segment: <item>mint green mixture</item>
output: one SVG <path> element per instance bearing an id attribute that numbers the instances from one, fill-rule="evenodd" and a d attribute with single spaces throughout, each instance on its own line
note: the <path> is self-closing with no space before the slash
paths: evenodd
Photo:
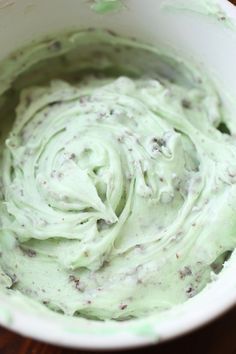
<path id="1" fill-rule="evenodd" d="M 218 0 L 161 0 L 161 6 L 163 10 L 167 10 L 168 13 L 175 11 L 182 13 L 186 12 L 188 14 L 194 14 L 206 16 L 210 18 L 214 21 L 218 21 L 219 22 L 226 27 L 233 29 L 235 29 L 235 24 L 233 20 L 225 11 L 220 1 Z"/>
<path id="2" fill-rule="evenodd" d="M 2 142 L 1 169 L 1 190 L 0 281 L 2 291 L 18 294 L 22 293 L 54 310 L 70 315 L 77 315 L 95 319 L 127 319 L 160 312 L 186 301 L 200 292 L 222 268 L 224 262 L 236 245 L 236 139 L 228 133 L 225 114 L 219 97 L 204 74 L 177 58 L 173 59 L 155 48 L 105 32 L 92 30 L 66 35 L 31 46 L 13 55 L 0 65 L 1 123 L 4 128 Z"/>
<path id="3" fill-rule="evenodd" d="M 104 14 L 118 11 L 124 8 L 124 6 L 121 0 L 92 0 L 91 3 L 90 8 L 97 13 Z"/>

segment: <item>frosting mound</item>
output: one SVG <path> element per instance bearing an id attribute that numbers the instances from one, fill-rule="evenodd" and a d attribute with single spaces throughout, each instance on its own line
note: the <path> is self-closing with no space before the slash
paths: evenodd
<path id="1" fill-rule="evenodd" d="M 140 78 L 133 79 L 123 76 L 116 78 L 97 78 L 90 76 L 73 85 L 61 80 L 53 80 L 48 85 L 29 87 L 21 91 L 15 122 L 5 144 L 2 161 L 1 234 L 1 267 L 8 280 L 9 291 L 18 291 L 46 305 L 50 308 L 71 315 L 78 315 L 99 319 L 123 319 L 140 316 L 170 308 L 194 296 L 210 282 L 213 274 L 219 272 L 229 252 L 234 249 L 236 242 L 235 228 L 236 220 L 236 146 L 234 138 L 215 129 L 223 117 L 218 96 L 209 87 L 187 88 L 167 80 Z"/>

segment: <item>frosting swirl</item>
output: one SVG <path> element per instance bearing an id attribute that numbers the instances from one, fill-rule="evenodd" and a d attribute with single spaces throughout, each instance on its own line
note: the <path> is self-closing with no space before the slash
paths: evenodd
<path id="1" fill-rule="evenodd" d="M 12 291 L 17 290 L 46 304 L 51 308 L 71 315 L 78 314 L 91 318 L 130 318 L 169 308 L 190 298 L 201 290 L 212 278 L 212 273 L 219 271 L 227 255 L 235 247 L 236 167 L 236 146 L 234 138 L 215 129 L 222 119 L 220 100 L 212 88 L 203 83 L 189 87 L 165 78 L 155 79 L 145 77 L 135 78 L 120 76 L 116 78 L 88 76 L 73 85 L 63 80 L 52 80 L 47 85 L 33 86 L 21 90 L 15 122 L 5 144 L 2 162 L 2 190 L 1 213 L 2 233 L 1 248 L 3 252 L 0 262 L 3 270 L 12 280 Z"/>

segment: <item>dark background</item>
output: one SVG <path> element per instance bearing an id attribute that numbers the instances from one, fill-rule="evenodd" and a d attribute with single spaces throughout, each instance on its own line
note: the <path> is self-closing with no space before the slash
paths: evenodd
<path id="1" fill-rule="evenodd" d="M 236 306 L 219 318 L 211 323 L 188 335 L 172 341 L 155 346 L 119 352 L 123 354 L 129 353 L 140 354 L 149 354 L 153 353 L 162 354 L 198 354 L 236 354 Z M 45 344 L 31 339 L 25 338 L 4 329 L 0 327 L 0 354 L 76 354 L 89 354 L 92 352 L 71 350 Z M 231 0 L 232 3 L 236 4 L 236 0 Z M 104 354 L 104 351 L 99 352 Z"/>

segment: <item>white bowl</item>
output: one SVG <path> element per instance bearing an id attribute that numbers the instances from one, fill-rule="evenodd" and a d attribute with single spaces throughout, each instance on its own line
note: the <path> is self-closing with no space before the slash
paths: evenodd
<path id="1" fill-rule="evenodd" d="M 213 6 L 217 0 L 208 0 L 209 5 L 212 1 L 212 6 L 208 7 L 204 5 L 207 1 L 193 0 L 174 0 L 175 5 L 185 1 L 188 7 L 198 4 L 194 11 L 188 10 L 164 10 L 161 6 L 167 0 L 123 0 L 125 6 L 123 10 L 102 15 L 91 11 L 89 2 L 84 0 L 34 0 L 8 1 L 0 1 L 0 59 L 5 58 L 9 53 L 33 40 L 39 39 L 46 35 L 64 30 L 79 29 L 89 27 L 108 28 L 124 36 L 134 37 L 157 46 L 165 46 L 202 66 L 214 79 L 217 87 L 230 113 L 235 115 L 235 111 L 236 83 L 236 24 L 236 8 L 225 0 L 218 0 L 221 7 L 223 12 L 218 12 L 218 8 Z M 123 348 L 139 346 L 163 341 L 185 333 L 215 318 L 236 303 L 236 253 L 234 252 L 221 273 L 218 279 L 210 284 L 198 295 L 181 306 L 167 312 L 163 315 L 154 315 L 147 318 L 122 322 L 107 321 L 102 323 L 80 318 L 72 318 L 54 313 L 30 301 L 28 306 L 13 296 L 0 295 L 0 324 L 21 334 L 59 345 L 78 348 Z"/>

